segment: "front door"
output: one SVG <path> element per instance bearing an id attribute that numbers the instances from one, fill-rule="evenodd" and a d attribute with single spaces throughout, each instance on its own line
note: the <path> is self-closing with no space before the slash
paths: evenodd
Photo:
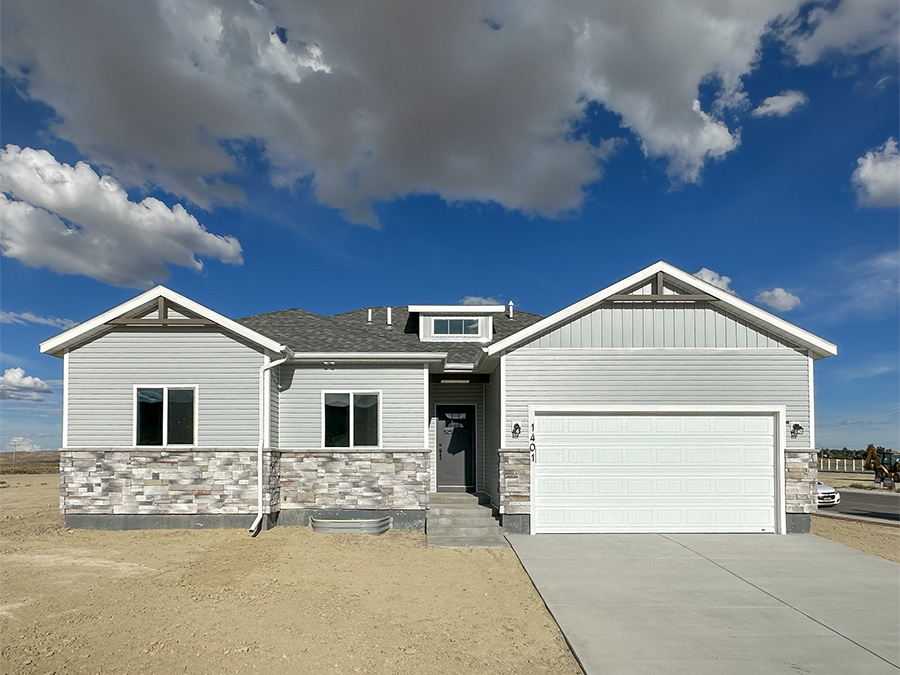
<path id="1" fill-rule="evenodd" d="M 437 491 L 475 491 L 475 441 L 476 405 L 436 405 L 437 437 Z"/>

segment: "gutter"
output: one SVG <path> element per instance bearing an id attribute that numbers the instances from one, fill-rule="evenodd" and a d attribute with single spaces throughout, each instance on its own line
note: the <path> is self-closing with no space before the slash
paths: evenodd
<path id="1" fill-rule="evenodd" d="M 290 358 L 294 363 L 337 362 L 360 363 L 382 363 L 405 362 L 413 363 L 432 362 L 442 362 L 446 360 L 448 353 L 438 352 L 306 352 L 291 354 Z"/>
<path id="2" fill-rule="evenodd" d="M 249 529 L 250 534 L 255 537 L 260 531 L 263 519 L 265 517 L 263 499 L 264 490 L 263 479 L 264 475 L 263 456 L 265 433 L 265 425 L 269 423 L 268 416 L 264 413 L 268 409 L 266 397 L 271 393 L 266 391 L 266 381 L 265 376 L 266 372 L 284 363 L 293 356 L 293 352 L 285 345 L 281 345 L 279 349 L 283 357 L 277 360 L 263 365 L 259 370 L 259 437 L 257 453 L 258 481 L 258 514 Z"/>

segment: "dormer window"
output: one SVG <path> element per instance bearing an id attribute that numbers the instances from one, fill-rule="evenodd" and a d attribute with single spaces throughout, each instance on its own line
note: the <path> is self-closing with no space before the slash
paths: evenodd
<path id="1" fill-rule="evenodd" d="M 433 332 L 434 336 L 478 336 L 480 332 L 479 326 L 480 318 L 439 318 L 432 318 Z"/>
<path id="2" fill-rule="evenodd" d="M 506 308 L 501 305 L 482 305 L 478 306 L 468 305 L 411 305 L 407 308 L 411 314 L 418 314 L 419 336 L 421 341 L 446 342 L 490 342 L 493 338 L 493 314 L 503 312 Z"/>

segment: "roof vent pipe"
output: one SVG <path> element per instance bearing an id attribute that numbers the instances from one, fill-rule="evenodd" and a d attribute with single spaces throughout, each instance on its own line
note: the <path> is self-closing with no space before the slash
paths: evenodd
<path id="1" fill-rule="evenodd" d="M 509 319 L 513 319 L 514 315 L 514 304 L 511 300 L 508 304 L 508 317 Z"/>
<path id="2" fill-rule="evenodd" d="M 390 327 L 392 324 L 392 308 L 390 307 L 386 307 L 386 325 Z"/>
<path id="3" fill-rule="evenodd" d="M 367 311 L 367 323 L 371 324 L 372 322 L 372 313 L 373 311 L 370 307 Z"/>

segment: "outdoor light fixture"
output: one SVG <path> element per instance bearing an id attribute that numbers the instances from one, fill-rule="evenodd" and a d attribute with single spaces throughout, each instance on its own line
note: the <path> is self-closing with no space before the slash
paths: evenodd
<path id="1" fill-rule="evenodd" d="M 521 428 L 519 424 L 515 423 L 513 426 L 512 431 L 512 437 L 514 438 L 518 438 L 521 432 Z"/>
<path id="2" fill-rule="evenodd" d="M 794 423 L 791 428 L 790 433 L 791 438 L 795 438 L 799 435 L 802 435 L 804 432 L 804 428 L 800 424 Z"/>

